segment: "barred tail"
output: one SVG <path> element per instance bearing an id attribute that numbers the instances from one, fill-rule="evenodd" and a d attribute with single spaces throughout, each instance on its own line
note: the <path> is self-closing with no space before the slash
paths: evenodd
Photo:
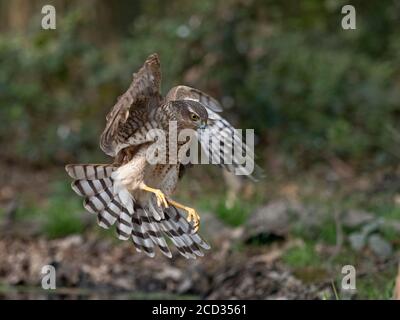
<path id="1" fill-rule="evenodd" d="M 166 209 L 159 208 L 153 195 L 146 206 L 139 205 L 128 190 L 121 184 L 113 178 L 113 173 L 119 168 L 113 165 L 76 164 L 78 165 L 66 165 L 66 171 L 74 180 L 71 185 L 73 190 L 80 196 L 85 197 L 84 206 L 87 211 L 97 215 L 99 225 L 107 230 L 116 223 L 116 230 L 119 239 L 124 240 L 131 238 L 137 251 L 142 251 L 150 257 L 156 256 L 154 248 L 158 247 L 163 254 L 171 258 L 172 256 L 165 238 L 169 238 L 183 256 L 187 258 L 194 258 L 204 255 L 200 248 L 209 249 L 209 247 L 193 229 L 179 210 L 172 206 Z"/>

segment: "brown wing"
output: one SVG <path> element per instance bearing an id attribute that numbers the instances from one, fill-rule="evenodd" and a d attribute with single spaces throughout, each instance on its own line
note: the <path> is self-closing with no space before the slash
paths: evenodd
<path id="1" fill-rule="evenodd" d="M 184 85 L 180 85 L 173 88 L 169 91 L 166 97 L 166 101 L 179 100 L 193 100 L 197 101 L 201 103 L 206 107 L 210 109 L 215 112 L 222 112 L 222 107 L 218 101 L 212 97 L 201 91 Z"/>
<path id="2" fill-rule="evenodd" d="M 138 72 L 133 74 L 133 80 L 127 91 L 122 95 L 106 117 L 107 122 L 106 127 L 101 136 L 100 141 L 100 148 L 107 154 L 111 156 L 115 156 L 116 147 L 118 144 L 117 137 L 123 127 L 129 116 L 134 110 L 143 109 L 143 112 L 139 112 L 139 114 L 143 114 L 147 113 L 149 108 L 157 107 L 161 101 L 160 89 L 161 79 L 160 61 L 157 54 L 152 54 L 147 59 Z"/>

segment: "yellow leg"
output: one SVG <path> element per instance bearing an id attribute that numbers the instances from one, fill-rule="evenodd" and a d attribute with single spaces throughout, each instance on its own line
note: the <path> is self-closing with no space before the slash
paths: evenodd
<path id="1" fill-rule="evenodd" d="M 197 213 L 195 209 L 188 207 L 177 202 L 172 200 L 168 200 L 168 202 L 176 207 L 180 208 L 187 211 L 188 215 L 187 219 L 189 222 L 193 221 L 193 225 L 195 232 L 197 232 L 199 228 L 200 224 L 200 217 Z"/>
<path id="2" fill-rule="evenodd" d="M 140 189 L 153 193 L 154 193 L 157 199 L 157 203 L 160 208 L 163 204 L 167 209 L 169 206 L 166 197 L 162 191 L 158 189 L 152 188 L 147 186 L 147 185 L 143 183 L 140 185 Z"/>

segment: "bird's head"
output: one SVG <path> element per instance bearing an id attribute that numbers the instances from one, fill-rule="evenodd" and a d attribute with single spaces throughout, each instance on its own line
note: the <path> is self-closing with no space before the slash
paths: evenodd
<path id="1" fill-rule="evenodd" d="M 192 100 L 176 100 L 171 102 L 176 111 L 178 125 L 182 128 L 195 129 L 202 129 L 206 127 L 208 119 L 208 113 L 205 107 L 199 102 Z"/>

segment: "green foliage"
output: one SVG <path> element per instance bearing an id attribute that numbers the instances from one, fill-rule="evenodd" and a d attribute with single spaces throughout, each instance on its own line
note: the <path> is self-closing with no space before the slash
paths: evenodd
<path id="1" fill-rule="evenodd" d="M 43 230 L 44 234 L 51 238 L 55 238 L 65 236 L 70 234 L 79 233 L 83 231 L 82 215 L 87 214 L 82 207 L 82 203 L 79 198 L 74 197 L 71 193 L 72 192 L 66 193 L 61 184 L 55 186 L 55 192 L 49 199 L 46 207 L 43 211 L 44 221 Z M 65 185 L 64 180 L 62 185 Z"/>
<path id="2" fill-rule="evenodd" d="M 98 139 L 99 127 L 105 111 L 99 112 L 101 105 L 97 102 L 103 96 L 99 91 L 105 79 L 110 78 L 106 70 L 100 68 L 103 61 L 97 49 L 85 42 L 78 31 L 85 27 L 81 16 L 77 11 L 72 11 L 61 20 L 56 31 L 44 31 L 34 27 L 28 34 L 20 35 L 9 34 L 0 36 L 0 101 L 3 106 L 0 110 L 0 115 L 6 125 L 0 127 L 0 141 L 5 147 L 1 152 L 9 157 L 20 158 L 35 163 L 53 161 L 64 161 L 80 151 L 84 152 Z"/>
<path id="3" fill-rule="evenodd" d="M 322 220 L 314 225 L 310 225 L 306 224 L 302 221 L 291 221 L 292 231 L 294 235 L 303 239 L 307 241 L 316 241 L 331 245 L 336 244 L 337 238 L 336 240 L 337 234 L 336 225 L 330 211 L 327 209 L 326 217 L 320 218 L 318 219 Z"/>
<path id="4" fill-rule="evenodd" d="M 283 257 L 283 261 L 290 266 L 296 268 L 315 266 L 321 265 L 321 261 L 319 257 L 314 248 L 314 244 L 310 242 L 305 244 L 302 246 L 292 248 L 286 251 Z"/>
<path id="5" fill-rule="evenodd" d="M 235 202 L 232 208 L 228 208 L 225 203 L 226 202 L 220 201 L 215 209 L 217 216 L 224 222 L 229 225 L 234 226 L 239 226 L 244 224 L 248 217 L 251 212 L 251 207 L 244 202 L 240 201 Z"/>
<path id="6" fill-rule="evenodd" d="M 18 201 L 18 205 L 15 217 L 17 222 L 25 227 L 30 226 L 28 232 L 39 233 L 50 238 L 56 238 L 72 234 L 82 233 L 84 226 L 84 217 L 88 215 L 82 205 L 82 199 L 76 196 L 70 188 L 70 184 L 65 177 L 54 181 L 50 186 L 51 191 L 45 201 L 39 203 L 28 195 L 22 194 Z M 2 217 L 0 213 L 0 222 Z"/>
<path id="7" fill-rule="evenodd" d="M 266 88 L 265 97 L 258 106 L 260 111 L 263 107 L 271 110 L 270 125 L 276 127 L 283 149 L 299 151 L 298 156 L 311 160 L 335 154 L 345 159 L 362 160 L 366 154 L 377 154 L 389 153 L 393 141 L 387 128 L 395 127 L 396 118 L 395 113 L 399 105 L 394 101 L 396 86 L 389 84 L 393 76 L 393 70 L 389 63 L 377 61 L 362 54 L 351 53 L 348 48 L 334 50 L 321 46 L 301 35 L 287 36 L 285 44 L 280 40 L 274 40 L 269 44 L 272 53 L 261 60 L 257 67 L 250 75 L 252 96 Z"/>
<path id="8" fill-rule="evenodd" d="M 372 164 L 381 164 L 395 159 L 397 151 L 393 150 L 394 134 L 398 129 L 399 99 L 396 68 L 399 62 L 395 58 L 398 48 L 392 45 L 397 42 L 395 18 L 386 19 L 388 2 L 381 5 L 370 5 L 357 12 L 365 17 L 356 31 L 346 32 L 340 29 L 339 21 L 340 1 L 331 3 L 327 8 L 321 3 L 297 5 L 296 15 L 288 9 L 288 4 L 274 1 L 256 1 L 245 4 L 238 1 L 230 1 L 230 7 L 206 1 L 204 5 L 184 5 L 169 11 L 159 8 L 155 14 L 137 19 L 133 29 L 133 40 L 128 46 L 131 51 L 146 53 L 153 48 L 162 53 L 166 60 L 169 74 L 176 78 L 188 79 L 191 84 L 215 90 L 219 98 L 230 97 L 234 104 L 235 112 L 243 118 L 242 125 L 255 128 L 261 133 L 270 132 L 276 135 L 282 149 L 298 159 L 313 162 L 335 155 L 361 164 L 368 155 Z M 385 26 L 380 30 L 372 30 L 368 27 L 377 21 Z M 285 14 L 285 25 L 280 17 Z M 381 12 L 379 16 L 372 12 Z"/>
<path id="9" fill-rule="evenodd" d="M 385 300 L 392 299 L 395 282 L 396 274 L 396 268 L 390 268 L 385 271 L 378 272 L 374 274 L 362 277 L 357 280 L 357 297 L 360 297 L 362 299 L 381 299 Z"/>

